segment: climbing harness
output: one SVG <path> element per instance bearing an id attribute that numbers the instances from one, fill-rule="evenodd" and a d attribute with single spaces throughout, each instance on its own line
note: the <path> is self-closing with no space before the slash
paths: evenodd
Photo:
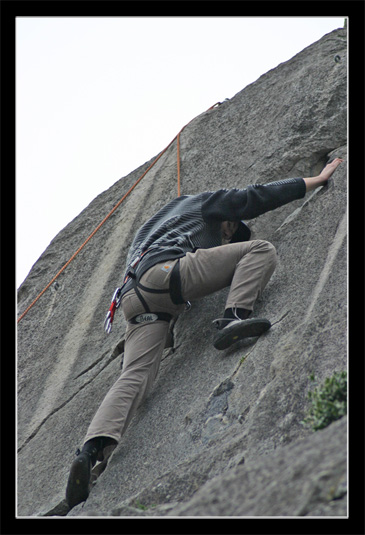
<path id="1" fill-rule="evenodd" d="M 112 325 L 116 309 L 120 306 L 122 295 L 122 289 L 128 281 L 132 274 L 135 274 L 135 268 L 139 263 L 142 257 L 145 253 L 141 255 L 136 257 L 131 263 L 129 269 L 126 274 L 122 287 L 117 287 L 115 291 L 111 300 L 111 304 L 104 321 L 104 329 L 109 335 L 112 329 Z"/>
<path id="2" fill-rule="evenodd" d="M 114 207 L 100 223 L 78 249 L 52 279 L 20 316 L 17 320 L 18 324 L 29 311 L 38 301 L 41 297 L 50 287 L 68 266 L 87 244 L 102 226 L 106 222 L 149 171 L 157 162 L 173 143 L 177 139 L 177 154 L 178 192 L 178 197 L 180 197 L 180 135 L 186 126 L 192 122 L 193 118 L 189 123 L 187 123 L 158 156 L 127 192 L 118 202 Z M 120 304 L 117 305 L 118 301 L 116 299 L 115 306 L 112 305 L 109 310 L 110 314 L 108 319 L 112 318 L 109 326 L 111 330 L 111 324 L 113 320 L 115 310 Z M 205 111 L 209 111 L 222 103 L 218 102 Z"/>
<path id="3" fill-rule="evenodd" d="M 171 273 L 170 285 L 169 289 L 151 289 L 141 284 L 136 269 L 143 257 L 149 251 L 148 249 L 143 253 L 134 259 L 127 270 L 122 287 L 118 287 L 115 291 L 112 298 L 111 305 L 107 313 L 104 323 L 104 329 L 106 333 L 111 334 L 112 326 L 116 309 L 119 308 L 122 298 L 125 292 L 121 292 L 129 281 L 132 288 L 135 292 L 146 312 L 136 316 L 127 321 L 133 324 L 140 324 L 160 320 L 170 322 L 173 317 L 171 314 L 159 312 L 152 312 L 140 291 L 140 289 L 145 292 L 157 294 L 163 294 L 170 293 L 171 300 L 175 305 L 185 304 L 186 311 L 190 309 L 191 305 L 190 301 L 185 301 L 182 296 L 181 291 L 181 284 L 179 266 L 180 259 L 177 261 Z"/>

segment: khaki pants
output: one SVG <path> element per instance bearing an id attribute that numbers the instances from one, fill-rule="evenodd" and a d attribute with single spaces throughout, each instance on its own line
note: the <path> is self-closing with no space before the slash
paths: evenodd
<path id="1" fill-rule="evenodd" d="M 230 286 L 225 308 L 244 308 L 252 311 L 254 303 L 265 287 L 275 269 L 276 261 L 276 250 L 268 241 L 255 240 L 247 242 L 229 244 L 209 249 L 199 249 L 194 253 L 189 253 L 180 260 L 180 271 L 182 295 L 185 300 L 193 301 Z M 107 394 L 89 426 L 84 442 L 99 435 L 113 438 L 119 442 L 137 408 L 149 392 L 157 375 L 169 326 L 168 322 L 158 320 L 154 322 L 140 325 L 127 324 L 123 368 L 120 376 Z M 140 282 L 145 286 L 152 289 L 168 289 L 172 270 L 177 260 L 155 265 L 142 276 Z M 163 294 L 154 294 L 140 290 L 149 307 L 151 312 L 167 312 L 175 317 L 184 309 L 184 305 L 176 305 L 172 303 L 169 293 Z M 121 307 L 127 321 L 145 311 L 133 289 L 124 296 Z"/>

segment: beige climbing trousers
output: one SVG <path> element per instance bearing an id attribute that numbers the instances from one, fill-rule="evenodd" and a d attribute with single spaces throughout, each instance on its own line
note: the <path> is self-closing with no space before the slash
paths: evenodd
<path id="1" fill-rule="evenodd" d="M 276 250 L 270 243 L 262 240 L 255 240 L 246 242 L 229 244 L 209 249 L 200 249 L 180 259 L 180 271 L 182 295 L 185 301 L 193 301 L 230 286 L 225 308 L 244 308 L 250 310 L 268 282 L 276 266 Z M 128 323 L 125 338 L 125 348 L 122 372 L 107 394 L 95 415 L 88 429 L 84 442 L 98 436 L 112 437 L 119 442 L 137 409 L 150 390 L 157 375 L 169 327 L 168 321 L 157 320 L 153 322 L 139 325 Z M 178 260 L 158 264 L 147 271 L 140 279 L 141 284 L 152 289 L 168 289 L 172 270 Z M 169 293 L 157 294 L 149 293 L 139 289 L 151 312 L 166 312 L 175 317 L 184 310 L 185 305 L 175 305 L 171 300 Z M 133 288 L 123 298 L 121 306 L 127 322 L 145 311 Z"/>

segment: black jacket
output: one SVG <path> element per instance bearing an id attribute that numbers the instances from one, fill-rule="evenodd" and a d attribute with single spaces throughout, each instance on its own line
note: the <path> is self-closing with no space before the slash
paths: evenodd
<path id="1" fill-rule="evenodd" d="M 205 192 L 195 195 L 187 195 L 176 198 L 161 209 L 140 228 L 133 241 L 127 257 L 126 274 L 130 265 L 143 254 L 143 258 L 136 269 L 139 277 L 152 266 L 158 263 L 182 257 L 188 252 L 193 252 L 199 248 L 210 248 L 222 245 L 221 228 L 221 221 L 241 221 L 237 236 L 233 237 L 232 241 L 240 241 L 249 239 L 250 231 L 241 220 L 248 220 L 300 198 L 304 197 L 307 189 L 303 178 L 292 178 L 262 185 L 251 185 L 244 189 L 223 189 L 213 192 Z"/>

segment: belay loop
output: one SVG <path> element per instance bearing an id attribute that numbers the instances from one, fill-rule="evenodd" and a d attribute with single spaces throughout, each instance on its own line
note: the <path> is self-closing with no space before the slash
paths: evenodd
<path id="1" fill-rule="evenodd" d="M 116 309 L 119 308 L 121 301 L 121 289 L 119 286 L 115 291 L 112 298 L 111 303 L 111 305 L 107 313 L 104 323 L 104 329 L 108 334 L 110 333 L 112 329 L 112 325 Z"/>

